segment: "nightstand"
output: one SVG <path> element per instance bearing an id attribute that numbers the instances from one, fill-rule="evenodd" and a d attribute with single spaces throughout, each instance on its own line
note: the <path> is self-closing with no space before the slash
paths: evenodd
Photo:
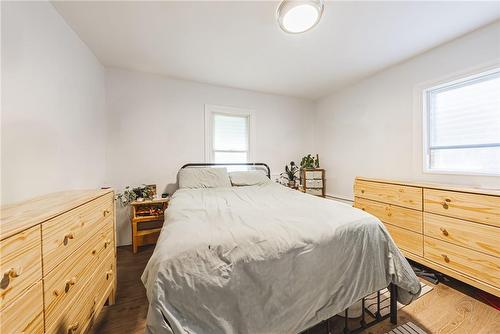
<path id="1" fill-rule="evenodd" d="M 162 198 L 153 200 L 135 201 L 130 203 L 131 209 L 131 221 L 132 237 L 133 253 L 137 253 L 139 246 L 156 243 L 157 240 L 164 222 L 164 211 L 167 210 L 169 198 Z"/>

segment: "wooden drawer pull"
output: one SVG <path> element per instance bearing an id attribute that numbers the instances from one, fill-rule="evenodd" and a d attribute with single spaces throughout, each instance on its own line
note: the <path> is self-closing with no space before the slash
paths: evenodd
<path id="1" fill-rule="evenodd" d="M 0 288 L 2 289 L 6 289 L 10 283 L 11 280 L 19 276 L 19 274 L 15 268 L 11 268 L 5 272 L 2 279 L 0 283 Z"/>
<path id="2" fill-rule="evenodd" d="M 106 273 L 106 280 L 110 280 L 108 279 L 111 278 L 113 274 L 113 270 L 108 270 Z"/>
<path id="3" fill-rule="evenodd" d="M 4 275 L 5 276 L 9 277 L 10 279 L 15 278 L 19 276 L 19 274 L 15 268 L 11 268 L 5 272 Z"/>
<path id="4" fill-rule="evenodd" d="M 66 281 L 65 284 L 65 292 L 67 293 L 71 287 L 72 286 L 76 284 L 76 277 L 72 277 L 71 279 Z"/>
<path id="5" fill-rule="evenodd" d="M 442 207 L 445 209 L 448 209 L 449 207 L 448 203 L 452 202 L 451 201 L 451 199 L 447 198 L 446 197 L 445 202 L 442 203 Z"/>
<path id="6" fill-rule="evenodd" d="M 72 233 L 68 233 L 68 234 L 64 236 L 63 244 L 66 245 L 67 245 L 69 240 L 72 239 L 74 239 L 74 234 Z"/>
<path id="7" fill-rule="evenodd" d="M 103 211 L 103 216 L 106 217 L 110 214 L 110 210 L 107 209 Z"/>
<path id="8" fill-rule="evenodd" d="M 104 248 L 107 248 L 108 245 L 111 244 L 111 240 L 110 239 L 106 239 L 104 242 Z"/>
<path id="9" fill-rule="evenodd" d="M 442 254 L 443 258 L 446 263 L 449 263 L 450 261 L 449 257 L 445 254 Z"/>
<path id="10" fill-rule="evenodd" d="M 444 236 L 448 236 L 449 234 L 447 230 L 445 228 L 441 227 L 440 229 L 442 233 Z"/>
<path id="11" fill-rule="evenodd" d="M 70 334 L 74 332 L 78 329 L 79 325 L 79 322 L 77 322 L 73 324 L 68 327 L 67 333 Z"/>

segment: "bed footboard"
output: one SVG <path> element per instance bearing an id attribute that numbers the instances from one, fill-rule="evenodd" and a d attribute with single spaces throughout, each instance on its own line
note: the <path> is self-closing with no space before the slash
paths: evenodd
<path id="1" fill-rule="evenodd" d="M 349 323 L 353 323 L 355 321 L 349 321 L 348 314 L 349 316 L 349 308 L 345 310 L 344 320 L 344 324 L 343 333 L 348 334 L 355 334 L 360 333 L 366 329 L 390 317 L 390 322 L 393 324 L 397 324 L 397 286 L 391 283 L 388 287 L 389 292 L 390 296 L 390 307 L 389 305 L 390 312 L 382 317 L 381 312 L 381 306 L 380 289 L 377 293 L 377 310 L 374 319 L 368 322 L 366 320 L 366 316 L 365 303 L 366 297 L 361 299 L 362 307 L 362 311 L 361 318 L 359 321 L 359 326 L 355 328 L 349 328 Z M 330 325 L 329 318 L 326 322 L 326 334 L 334 334 Z M 303 334 L 308 332 L 306 330 Z"/>

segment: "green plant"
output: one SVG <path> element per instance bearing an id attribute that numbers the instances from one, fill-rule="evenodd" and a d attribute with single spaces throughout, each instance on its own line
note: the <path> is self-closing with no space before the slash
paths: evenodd
<path id="1" fill-rule="evenodd" d="M 126 206 L 137 199 L 142 198 L 150 200 L 154 198 L 155 194 L 151 186 L 143 185 L 138 187 L 132 188 L 130 186 L 126 186 L 122 193 L 118 193 L 116 197 L 120 202 L 122 206 Z"/>
<path id="2" fill-rule="evenodd" d="M 290 181 L 295 181 L 297 178 L 297 174 L 299 170 L 299 168 L 295 163 L 294 161 L 291 161 L 289 167 L 287 164 L 285 167 L 285 172 L 280 174 L 282 175 L 280 176 Z"/>
<path id="3" fill-rule="evenodd" d="M 300 169 L 306 169 L 315 168 L 319 168 L 320 166 L 319 156 L 317 153 L 315 159 L 311 154 L 307 154 L 309 155 L 303 157 L 300 164 Z"/>

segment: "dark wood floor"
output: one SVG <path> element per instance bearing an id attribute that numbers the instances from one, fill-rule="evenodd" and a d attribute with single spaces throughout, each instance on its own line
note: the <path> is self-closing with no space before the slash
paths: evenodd
<path id="1" fill-rule="evenodd" d="M 418 325 L 429 333 L 500 334 L 500 312 L 474 297 L 476 290 L 459 282 L 452 282 L 448 284 L 439 284 L 431 291 L 410 305 L 405 307 L 398 312 L 398 323 L 402 324 L 411 321 Z M 140 277 L 148 260 L 155 248 L 151 246 L 142 247 L 139 253 L 134 255 L 130 247 L 118 247 L 118 284 L 117 301 L 115 305 L 103 309 L 93 329 L 93 333 L 114 334 L 138 334 L 144 332 L 148 303 Z M 394 327 L 387 320 L 365 331 L 366 334 L 383 334 Z M 326 334 L 325 323 L 308 330 L 307 334 Z M 342 318 L 337 318 L 330 324 L 334 328 L 341 328 Z"/>

